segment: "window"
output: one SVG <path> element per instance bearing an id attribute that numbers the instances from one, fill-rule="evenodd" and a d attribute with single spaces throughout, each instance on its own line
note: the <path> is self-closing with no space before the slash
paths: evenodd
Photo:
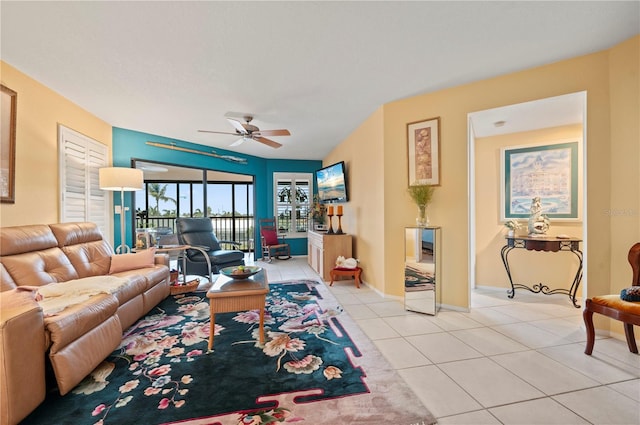
<path id="1" fill-rule="evenodd" d="M 150 183 L 146 184 L 147 205 L 148 215 L 150 218 L 169 217 L 175 217 L 177 209 L 177 183 L 168 182 L 166 183 Z"/>
<path id="2" fill-rule="evenodd" d="M 276 219 L 279 231 L 298 237 L 305 236 L 309 226 L 312 201 L 312 181 L 313 175 L 309 173 L 274 173 L 274 215 Z"/>
<path id="3" fill-rule="evenodd" d="M 104 235 L 111 235 L 110 199 L 111 193 L 99 189 L 98 169 L 107 166 L 108 152 L 107 146 L 64 126 L 59 125 L 58 130 L 59 163 L 60 183 L 60 222 L 66 222 L 83 221 L 94 222 Z"/>
<path id="4" fill-rule="evenodd" d="M 252 243 L 254 228 L 253 205 L 253 183 L 235 182 L 218 182 L 207 184 L 207 208 L 208 214 L 213 220 L 214 230 L 219 240 L 231 240 L 240 243 L 242 250 L 249 250 Z"/>
<path id="5" fill-rule="evenodd" d="M 207 183 L 207 216 L 215 216 L 219 217 L 226 216 L 231 216 L 234 211 L 237 211 L 234 209 L 233 188 L 233 184 L 224 182 L 220 183 Z"/>
<path id="6" fill-rule="evenodd" d="M 178 186 L 179 193 L 178 200 L 178 209 L 179 207 L 178 215 L 180 216 L 187 217 L 191 216 L 192 206 L 192 188 L 191 184 L 187 183 L 179 183 Z"/>
<path id="7" fill-rule="evenodd" d="M 187 181 L 165 180 L 146 180 L 143 190 L 135 192 L 137 223 L 137 228 L 147 228 L 166 227 L 172 229 L 175 233 L 175 217 L 207 217 L 211 219 L 215 235 L 221 240 L 230 240 L 240 243 L 240 250 L 249 251 L 253 248 L 254 221 L 253 182 L 232 181 L 210 182 L 205 185 L 201 182 Z"/>

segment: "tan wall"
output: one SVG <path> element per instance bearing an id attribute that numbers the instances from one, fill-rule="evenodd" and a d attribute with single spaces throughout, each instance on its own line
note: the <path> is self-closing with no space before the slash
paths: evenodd
<path id="1" fill-rule="evenodd" d="M 507 147 L 575 141 L 582 142 L 582 125 L 574 125 L 541 130 L 507 134 L 493 137 L 477 138 L 475 143 L 476 239 L 476 286 L 511 288 L 499 253 L 505 242 L 506 229 L 500 219 L 500 207 L 501 149 Z M 531 286 L 541 281 L 551 288 L 562 288 L 569 289 L 578 267 L 579 261 L 577 257 L 569 252 L 554 254 L 533 251 L 515 250 L 509 254 L 509 262 L 514 283 L 522 283 Z M 582 239 L 583 228 L 582 222 L 569 222 L 552 219 L 548 235 L 565 234 Z M 582 170 L 579 168 L 578 207 L 582 206 Z M 527 229 L 523 228 L 517 234 L 527 234 Z M 520 223 L 526 226 L 527 219 L 519 219 Z"/>
<path id="2" fill-rule="evenodd" d="M 625 161 L 638 160 L 638 36 L 612 49 L 560 62 L 386 104 L 383 108 L 383 124 L 384 140 L 379 149 L 384 153 L 382 171 L 376 166 L 376 174 L 384 173 L 383 190 L 384 214 L 378 214 L 378 199 L 368 205 L 359 200 L 358 208 L 377 211 L 367 219 L 366 230 L 379 233 L 384 228 L 383 252 L 358 252 L 360 259 L 367 264 L 383 263 L 384 280 L 374 286 L 393 296 L 402 296 L 403 228 L 415 222 L 416 208 L 407 194 L 407 164 L 406 123 L 435 117 L 441 117 L 441 186 L 437 188 L 429 213 L 432 224 L 442 226 L 443 304 L 467 308 L 469 304 L 468 212 L 467 115 L 472 112 L 576 92 L 587 91 L 587 209 L 587 227 L 588 241 L 585 245 L 589 294 L 609 293 L 613 245 L 619 253 L 629 249 L 629 240 L 640 240 L 638 225 L 638 168 L 626 171 L 612 165 L 612 151 L 615 158 L 633 152 Z M 326 159 L 327 163 L 340 159 L 348 152 L 363 152 L 371 156 L 376 135 L 363 132 L 361 127 Z M 350 175 L 354 197 L 377 189 L 377 180 L 372 180 L 371 161 L 364 166 L 352 167 Z M 612 224 L 611 215 L 603 213 L 613 207 L 612 196 L 617 196 L 615 206 L 627 206 L 632 212 L 628 221 L 636 220 L 634 225 Z M 630 201 L 626 200 L 622 186 L 634 192 Z M 628 279 L 629 273 L 627 264 L 621 275 Z M 357 238 L 363 237 L 360 232 L 365 226 L 358 224 Z M 381 111 L 375 111 L 376 122 Z M 617 131 L 610 130 L 613 121 Z M 637 184 L 628 185 L 629 179 Z"/>
<path id="3" fill-rule="evenodd" d="M 634 243 L 640 241 L 640 103 L 639 95 L 640 89 L 639 65 L 640 61 L 640 40 L 636 38 L 619 46 L 611 51 L 610 58 L 612 69 L 610 76 L 611 92 L 611 139 L 612 143 L 611 156 L 611 195 L 610 204 L 597 209 L 597 214 L 610 217 L 612 235 L 616 235 L 620 243 L 612 244 L 611 255 L 612 272 L 611 273 L 612 289 L 617 291 L 629 285 L 629 266 L 626 258 L 628 249 Z"/>
<path id="4" fill-rule="evenodd" d="M 112 127 L 106 123 L 6 63 L 0 62 L 0 76 L 2 84 L 17 92 L 16 170 L 15 204 L 0 204 L 0 225 L 7 226 L 40 223 L 57 223 L 59 215 L 58 158 L 57 126 L 60 124 L 86 135 L 108 146 L 110 153 L 112 142 Z"/>
<path id="5" fill-rule="evenodd" d="M 611 266 L 609 293 L 619 293 L 621 289 L 629 286 L 631 281 L 631 270 L 627 260 L 628 249 L 635 243 L 640 241 L 640 37 L 636 37 L 609 50 L 610 72 L 609 78 L 611 106 L 611 180 L 608 189 L 609 195 L 608 204 L 594 206 L 594 213 L 609 220 L 611 237 L 609 262 Z M 607 320 L 615 333 L 620 334 L 624 332 L 620 322 L 613 320 Z M 598 318 L 597 327 L 603 327 L 604 320 Z M 589 295 L 600 294 L 589 287 Z M 593 229 L 600 233 L 609 233 L 600 229 Z"/>
<path id="6" fill-rule="evenodd" d="M 341 160 L 345 161 L 348 179 L 350 201 L 343 206 L 342 231 L 353 235 L 353 256 L 361 261 L 360 265 L 363 269 L 363 280 L 381 292 L 387 291 L 384 276 L 385 263 L 379 260 L 385 256 L 385 244 L 383 228 L 380 224 L 384 221 L 385 209 L 383 190 L 386 175 L 383 166 L 383 112 L 381 108 L 376 111 L 364 122 L 342 143 L 323 160 L 323 165 L 328 165 Z M 334 227 L 337 227 L 337 218 L 334 218 Z"/>
<path id="7" fill-rule="evenodd" d="M 467 98 L 476 99 L 474 95 L 462 87 L 415 97 L 385 105 L 385 136 L 386 144 L 385 167 L 388 177 L 385 181 L 385 207 L 389 213 L 385 216 L 386 250 L 386 279 L 395 285 L 388 290 L 391 294 L 398 295 L 403 293 L 404 227 L 415 225 L 416 207 L 407 193 L 408 180 L 407 161 L 407 123 L 440 117 L 440 174 L 441 185 L 435 190 L 432 202 L 428 209 L 431 225 L 442 227 L 441 257 L 442 261 L 442 303 L 449 305 L 466 306 L 468 298 L 467 269 L 468 255 L 467 230 L 467 141 L 466 113 L 483 108 L 470 108 Z"/>

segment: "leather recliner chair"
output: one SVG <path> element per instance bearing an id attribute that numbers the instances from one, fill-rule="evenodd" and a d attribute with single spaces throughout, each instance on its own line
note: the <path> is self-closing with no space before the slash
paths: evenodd
<path id="1" fill-rule="evenodd" d="M 244 265 L 244 253 L 237 249 L 230 250 L 221 248 L 221 244 L 230 244 L 239 248 L 239 244 L 233 241 L 228 241 L 218 240 L 213 230 L 211 219 L 207 218 L 192 218 L 180 217 L 176 219 L 176 230 L 179 243 L 199 248 L 199 249 L 186 249 L 186 274 L 190 274 L 209 277 L 208 263 L 204 255 L 208 256 L 211 267 L 211 273 L 218 274 L 220 269 L 231 266 Z"/>

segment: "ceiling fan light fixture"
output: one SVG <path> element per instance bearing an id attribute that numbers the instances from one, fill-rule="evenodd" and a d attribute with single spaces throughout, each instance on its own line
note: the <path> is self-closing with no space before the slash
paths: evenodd
<path id="1" fill-rule="evenodd" d="M 286 136 L 290 135 L 290 131 L 286 129 L 268 130 L 262 131 L 256 126 L 249 124 L 253 120 L 253 116 L 249 115 L 244 116 L 246 123 L 243 123 L 231 116 L 231 113 L 226 113 L 225 117 L 230 124 L 234 127 L 235 133 L 217 131 L 207 130 L 197 130 L 201 132 L 223 134 L 228 134 L 240 136 L 241 138 L 229 146 L 237 146 L 245 141 L 249 141 L 252 140 L 274 148 L 278 148 L 282 146 L 281 144 L 263 136 Z"/>

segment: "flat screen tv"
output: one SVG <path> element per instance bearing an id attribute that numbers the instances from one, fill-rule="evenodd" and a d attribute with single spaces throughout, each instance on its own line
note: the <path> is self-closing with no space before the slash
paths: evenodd
<path id="1" fill-rule="evenodd" d="M 348 185 L 344 161 L 340 161 L 340 162 L 330 165 L 316 171 L 315 174 L 319 201 L 323 203 L 333 203 L 348 202 Z"/>

